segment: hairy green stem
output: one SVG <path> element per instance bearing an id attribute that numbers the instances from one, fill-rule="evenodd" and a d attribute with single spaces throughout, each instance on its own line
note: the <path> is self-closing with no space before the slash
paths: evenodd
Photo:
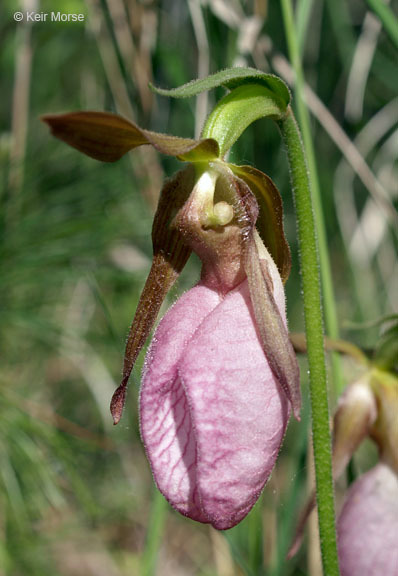
<path id="1" fill-rule="evenodd" d="M 318 269 L 317 247 L 319 247 L 319 259 L 327 330 L 332 339 L 339 339 L 338 323 L 326 234 L 315 155 L 311 133 L 309 112 L 304 101 L 304 78 L 293 15 L 291 0 L 282 0 L 283 15 L 290 58 L 295 72 L 298 115 L 303 135 L 304 146 L 308 160 L 308 173 L 299 131 L 292 113 L 285 120 L 283 132 L 288 151 L 296 200 L 296 205 L 300 243 L 306 331 L 310 372 L 310 387 L 314 454 L 320 540 L 324 575 L 335 576 L 339 575 L 339 569 L 336 534 L 333 479 L 332 472 L 331 442 L 329 424 L 328 396 L 324 352 L 324 344 L 319 341 L 322 336 L 322 313 Z M 340 358 L 336 353 L 332 353 L 332 370 L 335 389 L 340 393 L 344 385 Z M 294 163 L 300 164 L 302 168 L 294 167 Z M 314 211 L 312 216 L 311 198 Z"/>
<path id="2" fill-rule="evenodd" d="M 327 238 L 323 214 L 319 182 L 314 148 L 311 133 L 309 113 L 303 98 L 304 86 L 304 80 L 296 31 L 293 18 L 291 0 L 282 0 L 283 13 L 290 58 L 296 75 L 295 88 L 297 96 L 296 101 L 299 121 L 308 163 L 309 173 L 314 211 L 316 229 L 318 240 L 325 320 L 327 334 L 334 339 L 339 339 L 338 319 L 334 293 L 328 249 Z M 340 394 L 343 388 L 343 377 L 340 359 L 337 354 L 331 354 L 334 389 Z"/>
<path id="3" fill-rule="evenodd" d="M 279 124 L 283 139 L 287 150 L 295 201 L 300 252 L 308 360 L 310 373 L 310 388 L 313 438 L 319 526 L 323 567 L 325 576 L 339 576 L 335 523 L 334 494 L 332 477 L 331 436 L 330 432 L 325 357 L 323 335 L 323 326 L 317 244 L 308 172 L 299 130 L 290 106 L 287 115 Z"/>

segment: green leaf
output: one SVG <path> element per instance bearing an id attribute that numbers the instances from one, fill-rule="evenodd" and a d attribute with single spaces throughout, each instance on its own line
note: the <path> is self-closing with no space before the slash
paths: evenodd
<path id="1" fill-rule="evenodd" d="M 202 161 L 217 158 L 219 154 L 218 143 L 210 139 L 201 140 L 185 139 L 149 131 L 142 129 L 130 121 L 118 115 L 104 112 L 83 111 L 64 114 L 43 116 L 42 120 L 49 125 L 54 136 L 94 159 L 106 162 L 113 162 L 119 159 L 129 151 L 139 146 L 149 144 L 163 154 L 174 156 L 184 161 Z"/>
<path id="2" fill-rule="evenodd" d="M 289 246 L 284 233 L 283 222 L 283 208 L 281 195 L 272 180 L 265 174 L 253 167 L 249 166 L 237 166 L 232 164 L 228 164 L 233 173 L 244 181 L 256 197 L 259 207 L 259 215 L 257 221 L 257 228 L 261 238 L 272 257 L 284 282 L 288 279 L 291 267 L 291 258 Z"/>
<path id="3" fill-rule="evenodd" d="M 217 103 L 207 120 L 202 133 L 202 137 L 215 139 L 219 145 L 222 158 L 247 127 L 253 122 L 263 117 L 270 117 L 277 121 L 283 118 L 287 110 L 285 102 L 276 94 L 264 85 L 249 83 L 235 88 Z"/>
<path id="4" fill-rule="evenodd" d="M 290 93 L 285 83 L 279 78 L 273 75 L 265 73 L 253 68 L 235 67 L 220 71 L 203 79 L 197 79 L 177 88 L 169 90 L 157 88 L 150 84 L 151 89 L 156 93 L 160 95 L 177 98 L 185 98 L 194 96 L 202 92 L 208 91 L 217 87 L 222 86 L 231 90 L 240 86 L 252 83 L 266 87 L 269 90 L 283 103 L 286 108 L 290 101 Z"/>

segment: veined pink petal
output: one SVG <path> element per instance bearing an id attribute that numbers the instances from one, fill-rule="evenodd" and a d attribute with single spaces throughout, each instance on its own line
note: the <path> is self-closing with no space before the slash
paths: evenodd
<path id="1" fill-rule="evenodd" d="M 229 293 L 225 299 L 202 323 L 187 347 L 179 367 L 179 373 L 191 410 L 197 446 L 197 483 L 202 509 L 214 527 L 221 529 L 230 528 L 244 518 L 257 500 L 274 466 L 284 434 L 288 418 L 288 403 L 273 375 L 266 359 L 256 331 L 247 283 L 245 281 L 239 289 Z"/>
<path id="2" fill-rule="evenodd" d="M 351 488 L 346 498 L 338 523 L 338 542 L 341 576 L 398 576 L 398 477 L 390 467 L 384 464 L 380 463 L 358 479 Z"/>
<path id="3" fill-rule="evenodd" d="M 201 522 L 208 521 L 201 511 L 196 484 L 196 439 L 186 395 L 178 376 L 178 365 L 188 343 L 193 336 L 197 328 L 207 315 L 218 305 L 221 300 L 217 292 L 203 286 L 196 286 L 181 297 L 160 322 L 147 353 L 143 374 L 140 396 L 140 421 L 141 435 L 157 486 L 170 503 L 181 513 Z"/>
<path id="4" fill-rule="evenodd" d="M 246 281 L 222 299 L 214 290 L 198 285 L 182 297 L 161 321 L 147 355 L 140 398 L 141 434 L 158 488 L 176 509 L 196 520 L 210 523 L 218 529 L 228 529 L 244 518 L 258 498 L 273 468 L 285 431 L 289 414 L 289 404 L 270 370 L 258 336 Z M 279 276 L 274 279 L 277 303 L 284 307 L 283 290 L 279 294 Z"/>

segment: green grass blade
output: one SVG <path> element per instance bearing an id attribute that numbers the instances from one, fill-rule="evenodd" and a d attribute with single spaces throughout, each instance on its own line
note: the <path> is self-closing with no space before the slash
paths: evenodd
<path id="1" fill-rule="evenodd" d="M 376 15 L 382 23 L 384 29 L 389 36 L 391 40 L 395 45 L 398 49 L 398 18 L 393 12 L 390 7 L 381 0 L 366 0 L 369 7 Z"/>
<path id="2" fill-rule="evenodd" d="M 163 536 L 168 504 L 162 494 L 155 488 L 154 489 L 152 501 L 152 507 L 148 527 L 145 549 L 142 558 L 142 576 L 154 576 L 156 572 L 156 568 L 158 557 L 158 553 Z"/>

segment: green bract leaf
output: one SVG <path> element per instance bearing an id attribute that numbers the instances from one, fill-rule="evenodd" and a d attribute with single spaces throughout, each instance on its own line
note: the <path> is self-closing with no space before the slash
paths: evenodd
<path id="1" fill-rule="evenodd" d="M 151 87 L 155 92 L 164 96 L 180 98 L 190 97 L 211 89 L 221 86 L 231 90 L 216 106 L 208 118 L 202 133 L 202 137 L 215 139 L 219 144 L 222 157 L 234 143 L 245 129 L 254 121 L 262 117 L 270 116 L 277 120 L 281 119 L 285 114 L 290 101 L 290 93 L 284 82 L 278 77 L 250 68 L 242 68 L 238 67 L 224 70 L 206 78 L 192 81 L 176 89 L 166 90 Z"/>
<path id="2" fill-rule="evenodd" d="M 185 98 L 194 96 L 202 92 L 211 90 L 217 87 L 222 86 L 231 90 L 243 85 L 253 83 L 264 86 L 274 94 L 286 108 L 290 101 L 290 93 L 285 83 L 279 78 L 273 75 L 262 72 L 253 68 L 236 67 L 226 69 L 218 72 L 203 79 L 197 79 L 177 88 L 169 90 L 157 88 L 150 84 L 151 89 L 156 93 L 165 96 L 177 98 Z"/>
<path id="3" fill-rule="evenodd" d="M 271 179 L 265 174 L 253 167 L 249 166 L 238 166 L 230 164 L 228 165 L 235 175 L 244 180 L 256 197 L 259 207 L 259 215 L 257 221 L 257 227 L 263 242 L 270 253 L 278 269 L 283 281 L 285 283 L 290 273 L 291 265 L 291 258 L 289 246 L 284 233 L 283 222 L 283 209 L 282 200 L 279 192 Z"/>
<path id="4" fill-rule="evenodd" d="M 149 131 L 140 128 L 130 121 L 116 114 L 101 112 L 86 111 L 55 115 L 48 115 L 41 117 L 51 128 L 53 135 L 92 158 L 106 162 L 113 162 L 119 159 L 129 151 L 139 146 L 150 144 L 161 153 L 173 156 L 185 161 L 204 161 L 219 157 L 219 151 L 217 142 L 211 139 L 200 140 L 186 139 Z"/>
<path id="5" fill-rule="evenodd" d="M 217 103 L 207 120 L 202 133 L 203 138 L 213 138 L 218 142 L 221 156 L 224 156 L 246 128 L 253 122 L 258 119 L 264 117 L 271 117 L 276 120 L 282 119 L 286 112 L 286 105 L 282 99 L 268 88 L 261 84 L 256 84 L 251 83 L 235 88 Z"/>

